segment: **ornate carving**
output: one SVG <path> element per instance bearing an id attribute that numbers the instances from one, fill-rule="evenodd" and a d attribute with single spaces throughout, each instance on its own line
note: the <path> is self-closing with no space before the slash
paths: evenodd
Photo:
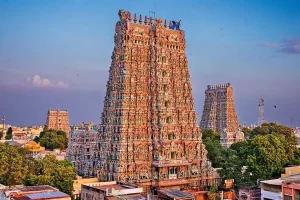
<path id="1" fill-rule="evenodd" d="M 209 128 L 221 134 L 221 143 L 224 147 L 228 147 L 232 144 L 236 142 L 243 141 L 244 139 L 244 135 L 239 129 L 238 120 L 235 108 L 233 96 L 233 89 L 229 82 L 228 84 L 208 85 L 205 94 L 205 101 L 200 126 L 202 130 Z"/>
<path id="2" fill-rule="evenodd" d="M 142 24 L 142 17 L 139 18 L 139 24 L 135 23 L 136 15 L 131 23 L 128 19 L 128 11 L 119 10 L 120 20 L 116 25 L 115 45 L 109 72 L 109 77 L 102 115 L 97 148 L 99 155 L 100 166 L 96 169 L 101 180 L 116 180 L 124 182 L 133 182 L 137 183 L 144 182 L 150 185 L 156 182 L 167 181 L 171 179 L 186 179 L 189 185 L 189 178 L 199 178 L 199 185 L 201 180 L 212 179 L 212 177 L 203 176 L 199 174 L 202 160 L 206 160 L 206 153 L 205 148 L 201 141 L 201 134 L 197 123 L 193 100 L 185 50 L 185 42 L 183 36 L 183 32 L 179 30 L 180 24 L 176 24 L 177 28 L 173 30 L 171 25 L 170 30 L 162 19 L 154 19 L 145 17 L 144 24 Z M 193 170 L 188 167 L 193 164 Z M 178 181 L 179 185 L 183 183 Z"/>

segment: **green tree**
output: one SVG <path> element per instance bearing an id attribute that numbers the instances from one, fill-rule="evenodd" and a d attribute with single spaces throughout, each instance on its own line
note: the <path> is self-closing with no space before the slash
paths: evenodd
<path id="1" fill-rule="evenodd" d="M 244 132 L 245 139 L 248 139 L 251 135 L 251 131 L 252 133 L 251 129 L 250 129 L 246 127 L 242 128 L 242 130 L 243 134 Z"/>
<path id="2" fill-rule="evenodd" d="M 67 147 L 68 141 L 66 135 L 66 133 L 62 131 L 56 131 L 52 129 L 49 130 L 45 132 L 44 131 L 40 133 L 40 135 L 39 139 L 40 145 L 52 150 L 56 148 L 58 148 L 62 149 Z"/>
<path id="3" fill-rule="evenodd" d="M 9 127 L 7 133 L 6 131 L 6 135 L 5 139 L 7 140 L 11 140 L 13 135 L 12 136 L 13 132 L 13 131 L 11 127 Z"/>
<path id="4" fill-rule="evenodd" d="M 22 184 L 23 180 L 26 176 L 28 171 L 28 166 L 26 166 L 25 160 L 23 156 L 19 153 L 17 148 L 13 146 L 9 146 L 8 144 L 4 144 L 0 143 L 0 183 L 1 183 L 8 186 Z"/>
<path id="5" fill-rule="evenodd" d="M 72 195 L 73 191 L 73 182 L 71 182 L 75 179 L 76 175 L 75 169 L 72 165 L 70 161 L 66 160 L 60 161 L 56 160 L 55 156 L 53 155 L 47 155 L 46 157 L 41 160 L 37 160 L 34 166 L 33 173 L 28 176 L 27 177 L 24 181 L 25 186 L 26 185 L 43 185 L 45 184 L 50 185 L 57 188 L 62 191 L 70 195 Z"/>
<path id="6" fill-rule="evenodd" d="M 276 135 L 269 134 L 265 135 L 259 135 L 255 137 L 250 141 L 248 149 L 249 154 L 247 156 L 246 162 L 246 166 L 248 166 L 248 170 L 252 172 L 254 179 L 267 179 L 277 177 L 280 175 L 280 171 L 289 161 L 294 159 L 294 154 L 297 150 L 295 146 L 288 141 L 284 135 Z"/>
<path id="7" fill-rule="evenodd" d="M 0 134 L 0 138 L 1 140 L 4 134 L 1 130 Z"/>
<path id="8" fill-rule="evenodd" d="M 207 156 L 210 161 L 212 162 L 212 166 L 215 167 L 221 167 L 222 165 L 223 159 L 223 155 L 222 155 L 225 150 L 221 145 L 220 142 L 220 135 L 212 130 L 210 129 L 206 129 L 202 134 L 202 138 L 203 142 L 205 145 L 208 152 Z"/>
<path id="9" fill-rule="evenodd" d="M 284 135 L 290 143 L 296 145 L 297 143 L 297 138 L 294 133 L 294 131 L 290 128 L 286 126 L 282 125 L 280 125 L 277 123 L 265 123 L 260 127 L 258 127 L 254 128 L 250 135 L 250 138 L 252 138 L 258 135 L 266 135 L 270 134 L 277 135 Z"/>

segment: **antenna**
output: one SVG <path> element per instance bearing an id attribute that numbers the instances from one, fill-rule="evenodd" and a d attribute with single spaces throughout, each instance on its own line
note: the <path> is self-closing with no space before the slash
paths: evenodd
<path id="1" fill-rule="evenodd" d="M 260 98 L 259 103 L 258 107 L 259 105 L 259 115 L 258 122 L 258 126 L 261 126 L 264 122 L 264 102 L 263 98 Z"/>
<path id="2" fill-rule="evenodd" d="M 149 11 L 149 15 L 150 17 L 152 13 L 155 20 L 155 11 Z"/>
<path id="3" fill-rule="evenodd" d="M 154 6 L 154 11 L 149 11 L 149 17 L 150 17 L 152 13 L 153 15 L 154 20 L 156 17 L 155 18 L 156 10 L 156 3 Z"/>

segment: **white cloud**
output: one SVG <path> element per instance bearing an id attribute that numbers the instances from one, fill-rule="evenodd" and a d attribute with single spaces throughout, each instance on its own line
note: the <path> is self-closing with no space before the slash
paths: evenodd
<path id="1" fill-rule="evenodd" d="M 26 82 L 36 87 L 48 87 L 63 88 L 67 88 L 70 86 L 62 81 L 58 81 L 56 84 L 51 81 L 47 78 L 43 78 L 39 75 L 35 75 L 31 78 L 32 77 L 26 77 Z"/>
<path id="2" fill-rule="evenodd" d="M 40 75 L 35 75 L 32 80 L 32 84 L 35 86 L 40 87 L 50 86 L 50 81 L 46 78 L 41 78 Z"/>
<path id="3" fill-rule="evenodd" d="M 58 81 L 57 83 L 57 87 L 60 88 L 67 88 L 70 86 L 62 81 Z"/>

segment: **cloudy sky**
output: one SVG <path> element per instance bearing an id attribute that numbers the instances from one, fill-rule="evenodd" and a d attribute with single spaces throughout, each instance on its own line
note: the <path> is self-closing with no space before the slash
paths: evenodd
<path id="1" fill-rule="evenodd" d="M 46 120 L 47 108 L 69 109 L 70 123 L 74 124 L 83 121 L 92 121 L 99 124 L 102 109 L 111 54 L 113 47 L 113 37 L 119 9 L 129 10 L 133 13 L 149 15 L 149 11 L 156 10 L 156 16 L 172 20 L 182 20 L 182 29 L 186 30 L 187 50 L 192 84 L 198 118 L 201 118 L 204 99 L 204 90 L 208 84 L 226 83 L 231 82 L 235 90 L 235 101 L 240 123 L 257 123 L 258 113 L 258 101 L 261 96 L 265 99 L 265 118 L 269 121 L 276 121 L 288 125 L 300 125 L 300 82 L 299 78 L 300 66 L 300 0 L 263 0 L 228 0 L 224 1 L 210 0 L 139 1 L 135 0 L 125 1 L 79 0 L 0 0 L 0 115 L 6 115 L 8 124 L 19 125 L 43 125 Z"/>

